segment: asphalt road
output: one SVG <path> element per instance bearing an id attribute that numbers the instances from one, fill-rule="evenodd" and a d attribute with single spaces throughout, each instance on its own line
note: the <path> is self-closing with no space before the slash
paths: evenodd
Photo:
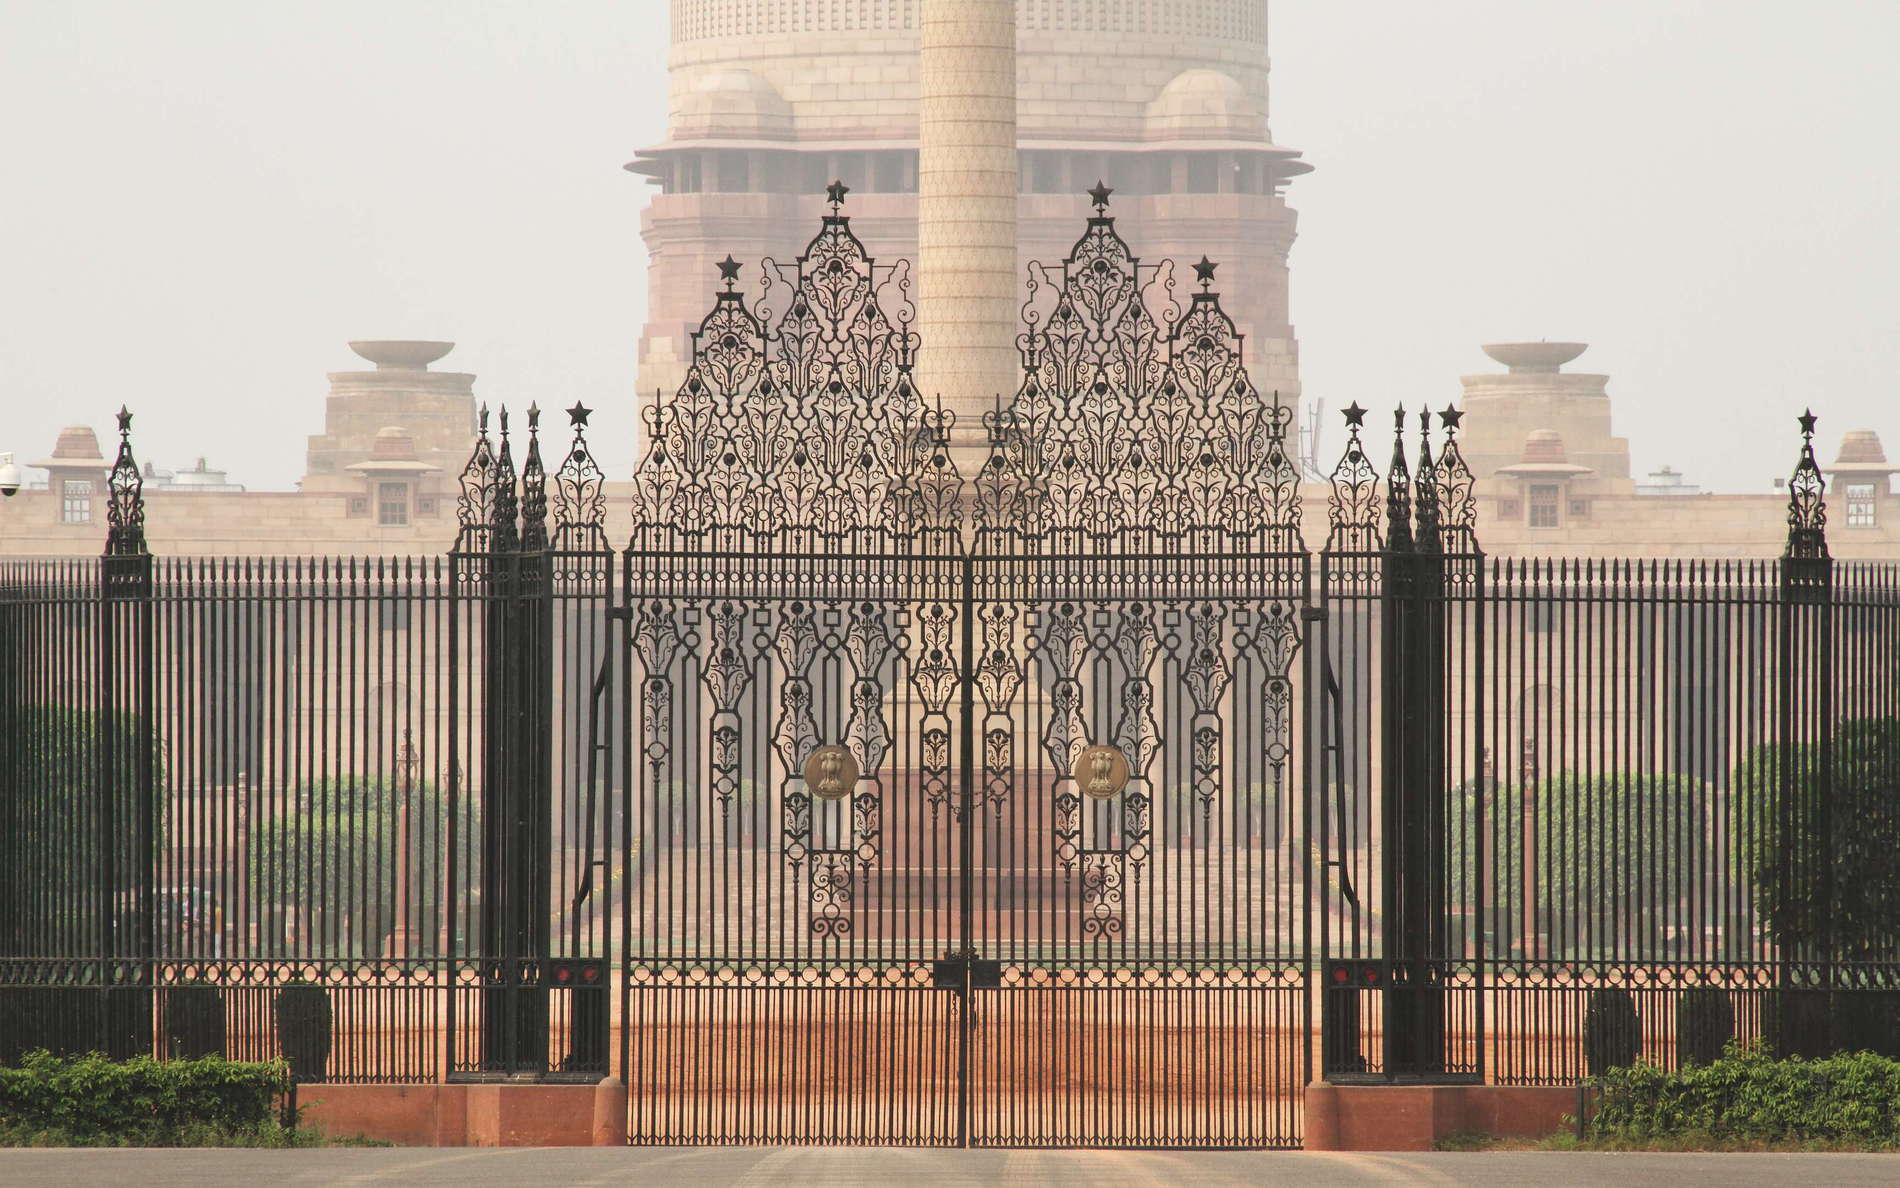
<path id="1" fill-rule="evenodd" d="M 130 1188 L 240 1184 L 282 1188 L 298 1185 L 366 1184 L 443 1185 L 689 1185 L 700 1188 L 734 1185 L 899 1185 L 908 1188 L 942 1185 L 1077 1186 L 1296 1185 L 1300 1188 L 1342 1188 L 1365 1185 L 1658 1185 L 1666 1188 L 1900 1184 L 1900 1155 L 1459 1153 L 1389 1154 L 967 1151 L 843 1148 L 580 1149 L 58 1150 L 0 1150 L 0 1185 L 67 1187 L 98 1184 Z"/>

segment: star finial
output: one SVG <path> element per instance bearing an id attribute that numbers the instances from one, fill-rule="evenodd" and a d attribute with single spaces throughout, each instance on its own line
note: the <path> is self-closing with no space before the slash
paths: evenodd
<path id="1" fill-rule="evenodd" d="M 732 255 L 728 254 L 726 258 L 717 264 L 721 278 L 730 289 L 736 281 L 742 266 Z"/>
<path id="2" fill-rule="evenodd" d="M 538 402 L 531 402 L 528 411 L 528 424 L 531 432 L 538 430 L 538 423 L 540 411 L 538 407 Z"/>
<path id="3" fill-rule="evenodd" d="M 1402 433 L 1405 425 L 1406 414 L 1402 404 L 1394 410 L 1394 426 L 1396 430 Z"/>
<path id="4" fill-rule="evenodd" d="M 1358 428 L 1362 426 L 1367 411 L 1355 402 L 1342 411 L 1347 425 L 1351 428 Z"/>
<path id="5" fill-rule="evenodd" d="M 1197 281 L 1205 287 L 1210 286 L 1213 281 L 1218 265 L 1204 255 L 1199 262 L 1193 265 Z"/>
<path id="6" fill-rule="evenodd" d="M 1108 205 L 1110 196 L 1114 191 L 1113 187 L 1109 187 L 1100 178 L 1094 187 L 1087 191 L 1094 206 L 1100 211 L 1105 210 Z"/>
<path id="7" fill-rule="evenodd" d="M 845 200 L 845 196 L 850 192 L 851 188 L 844 184 L 841 179 L 832 182 L 826 189 L 827 199 L 834 209 L 841 207 Z"/>
<path id="8" fill-rule="evenodd" d="M 587 426 L 588 420 L 592 410 L 577 401 L 575 405 L 567 411 L 571 425 L 578 428 Z"/>
<path id="9" fill-rule="evenodd" d="M 1453 406 L 1448 405 L 1440 414 L 1441 423 L 1447 431 L 1455 431 L 1459 426 L 1464 412 Z"/>
<path id="10" fill-rule="evenodd" d="M 478 428 L 480 433 L 486 434 L 488 428 L 490 413 L 488 405 L 485 402 L 480 406 L 478 420 Z"/>
<path id="11" fill-rule="evenodd" d="M 1818 418 L 1810 409 L 1805 411 L 1799 419 L 1804 436 L 1812 438 Z"/>
<path id="12" fill-rule="evenodd" d="M 128 434 L 133 415 L 124 404 L 116 415 L 119 430 L 122 435 Z"/>

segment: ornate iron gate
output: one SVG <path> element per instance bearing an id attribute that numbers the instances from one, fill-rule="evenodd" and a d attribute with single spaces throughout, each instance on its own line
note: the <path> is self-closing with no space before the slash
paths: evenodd
<path id="1" fill-rule="evenodd" d="M 1611 1065 L 1710 1059 L 1730 1037 L 1797 1054 L 1900 1049 L 1900 951 L 1881 905 L 1899 904 L 1900 572 L 1830 559 L 1812 414 L 1804 417 L 1781 560 L 1483 559 L 1453 411 L 1397 424 L 1391 464 L 1373 466 L 1356 404 L 1327 502 L 1324 549 L 1306 552 L 1285 411 L 1252 389 L 1205 260 L 1181 302 L 1170 265 L 1143 265 L 1115 233 L 1105 194 L 1063 264 L 1031 271 L 1020 390 L 964 428 L 915 390 L 906 269 L 870 260 L 836 204 L 806 252 L 747 302 L 731 260 L 680 392 L 652 412 L 629 549 L 617 559 L 579 404 L 565 461 L 546 471 L 532 408 L 520 465 L 484 421 L 461 487 L 458 542 L 446 560 L 153 558 L 146 549 L 139 472 L 123 412 L 102 559 L 0 563 L 0 701 L 0 1058 L 31 1049 L 286 1058 L 300 1081 L 626 1078 L 636 1141 L 1276 1146 L 1301 1141 L 1300 1086 L 1324 1078 L 1564 1084 Z"/>
<path id="2" fill-rule="evenodd" d="M 772 266 L 756 312 L 739 291 L 731 260 L 680 392 L 652 411 L 627 574 L 626 1063 L 636 1141 L 848 1141 L 1033 1145 L 1295 1145 L 1307 1049 L 1304 823 L 1296 740 L 1307 570 L 1285 411 L 1253 390 L 1205 260 L 1185 308 L 1172 301 L 1172 265 L 1143 265 L 1115 232 L 1105 195 L 1068 260 L 1032 273 L 1021 390 L 969 435 L 916 393 L 905 267 L 877 265 L 851 231 L 835 188 L 833 212 L 795 266 Z"/>

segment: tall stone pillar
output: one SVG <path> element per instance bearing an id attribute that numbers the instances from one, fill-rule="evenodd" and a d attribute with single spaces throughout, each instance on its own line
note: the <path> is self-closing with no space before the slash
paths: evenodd
<path id="1" fill-rule="evenodd" d="M 980 433 L 981 415 L 1018 386 L 1019 360 L 1015 345 L 1020 297 L 1017 290 L 1016 0 L 923 0 L 920 74 L 918 326 L 922 341 L 918 364 L 921 390 L 957 413 L 959 445 L 973 443 Z"/>

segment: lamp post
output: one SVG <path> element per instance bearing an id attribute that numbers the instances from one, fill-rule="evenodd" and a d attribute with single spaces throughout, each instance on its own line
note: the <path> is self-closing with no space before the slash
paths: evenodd
<path id="1" fill-rule="evenodd" d="M 410 864 L 412 807 L 419 756 L 413 746 L 411 729 L 405 727 L 397 757 L 400 776 L 396 870 L 396 920 L 390 943 L 390 957 L 400 958 L 412 956 L 414 938 Z"/>

